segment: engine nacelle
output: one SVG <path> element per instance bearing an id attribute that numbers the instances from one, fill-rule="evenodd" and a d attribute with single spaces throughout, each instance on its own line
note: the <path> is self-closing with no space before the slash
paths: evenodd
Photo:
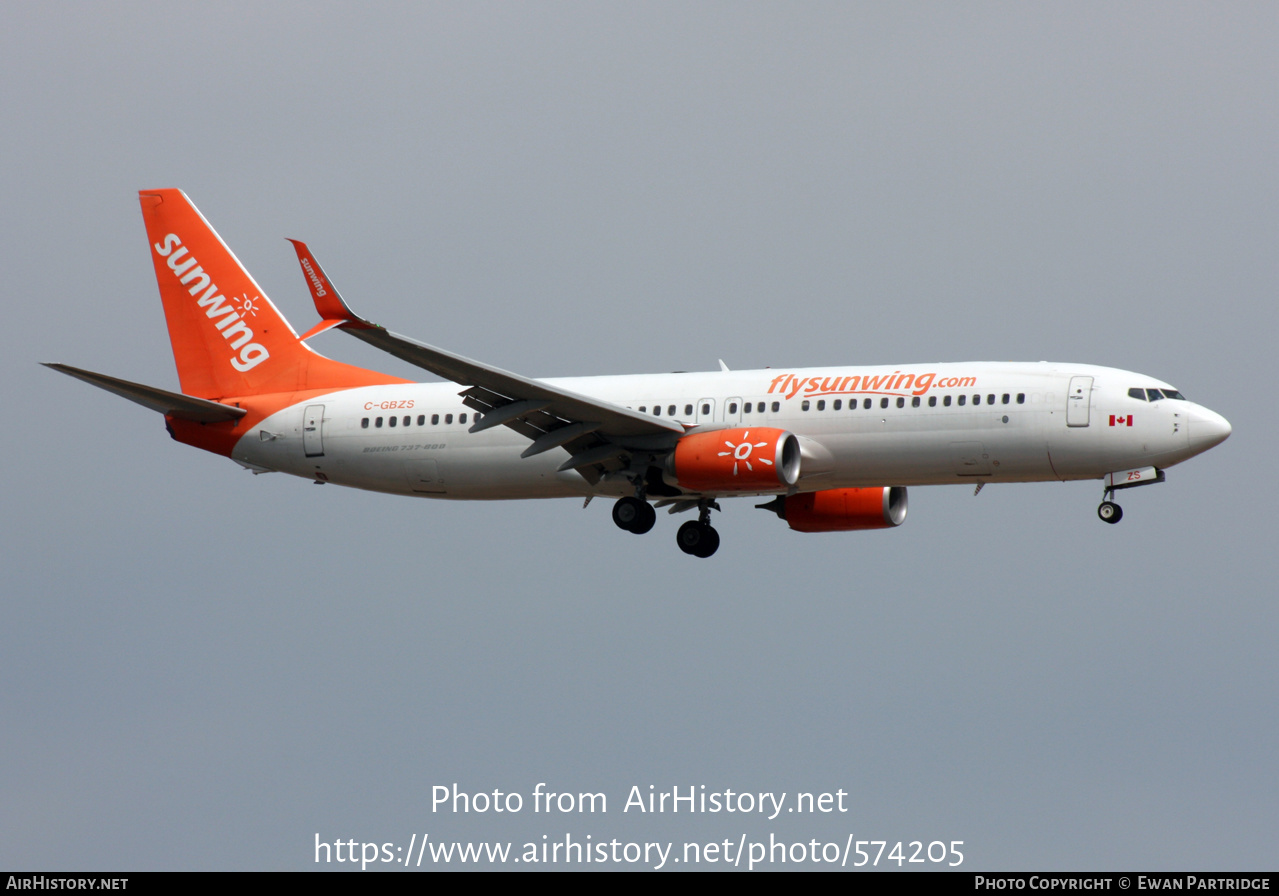
<path id="1" fill-rule="evenodd" d="M 802 532 L 826 532 L 863 530 L 896 527 L 905 521 L 908 507 L 906 487 L 875 487 L 833 489 L 780 497 L 760 507 L 773 511 L 786 520 L 791 529 Z"/>
<path id="2" fill-rule="evenodd" d="M 672 481 L 684 489 L 711 493 L 768 491 L 792 486 L 799 480 L 801 452 L 798 438 L 791 432 L 769 427 L 742 427 L 687 435 L 680 439 L 667 461 L 667 472 Z"/>

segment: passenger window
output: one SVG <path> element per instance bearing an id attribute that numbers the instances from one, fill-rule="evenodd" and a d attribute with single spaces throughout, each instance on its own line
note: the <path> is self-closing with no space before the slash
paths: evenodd
<path id="1" fill-rule="evenodd" d="M 417 426 L 424 426 L 426 421 L 425 415 L 419 415 L 417 419 Z"/>
<path id="2" fill-rule="evenodd" d="M 904 397 L 898 397 L 896 402 L 897 408 L 904 408 L 905 404 L 905 400 Z"/>
<path id="3" fill-rule="evenodd" d="M 841 410 L 842 406 L 842 401 L 838 399 L 833 401 L 832 409 L 836 411 Z"/>
<path id="4" fill-rule="evenodd" d="M 383 425 L 383 417 L 377 417 L 375 421 L 375 428 L 381 428 Z"/>
<path id="5" fill-rule="evenodd" d="M 819 400 L 817 403 L 817 411 L 821 411 L 825 410 L 825 400 Z"/>
<path id="6" fill-rule="evenodd" d="M 808 400 L 804 400 L 801 406 L 801 410 L 807 412 L 810 408 L 810 403 Z"/>
<path id="7" fill-rule="evenodd" d="M 407 415 L 403 417 L 403 426 L 407 427 L 411 425 L 411 417 Z"/>
<path id="8" fill-rule="evenodd" d="M 640 413 L 647 413 L 647 406 L 640 406 L 638 410 L 639 410 Z"/>
<path id="9" fill-rule="evenodd" d="M 728 413 L 731 415 L 736 414 L 738 406 L 736 402 L 733 402 L 729 404 Z"/>
<path id="10" fill-rule="evenodd" d="M 752 402 L 745 402 L 743 408 L 744 413 L 751 413 L 752 409 Z"/>
<path id="11" fill-rule="evenodd" d="M 772 404 L 771 409 L 773 413 L 779 412 L 780 405 L 779 402 L 774 401 Z"/>
<path id="12" fill-rule="evenodd" d="M 937 396 L 929 396 L 929 407 L 935 407 L 937 403 Z"/>
<path id="13" fill-rule="evenodd" d="M 1002 404 L 1006 405 L 1010 403 L 1011 395 L 1005 392 L 1002 396 Z"/>
<path id="14" fill-rule="evenodd" d="M 710 406 L 707 402 L 702 405 L 701 411 L 702 415 L 710 415 Z M 641 412 L 643 409 L 641 407 Z"/>
<path id="15" fill-rule="evenodd" d="M 446 424 L 451 424 L 453 421 L 453 414 L 446 414 L 444 420 Z"/>
<path id="16" fill-rule="evenodd" d="M 467 414 L 464 413 L 459 416 L 459 422 L 464 425 L 467 421 Z"/>
<path id="17" fill-rule="evenodd" d="M 866 398 L 863 403 L 863 409 L 872 409 L 872 399 Z"/>
<path id="18" fill-rule="evenodd" d="M 981 397 L 978 393 L 977 395 L 973 395 L 973 402 L 974 406 L 979 406 L 981 403 Z"/>
<path id="19" fill-rule="evenodd" d="M 987 399 L 987 404 L 991 405 L 995 405 L 995 394 L 988 394 Z"/>
<path id="20" fill-rule="evenodd" d="M 958 398 L 958 405 L 962 407 L 966 404 L 966 396 L 961 394 Z"/>
<path id="21" fill-rule="evenodd" d="M 661 406 L 656 404 L 653 408 L 653 416 L 661 416 Z"/>
<path id="22" fill-rule="evenodd" d="M 397 426 L 398 418 L 393 416 L 388 419 L 388 423 L 391 428 Z"/>
<path id="23" fill-rule="evenodd" d="M 676 412 L 676 405 L 670 405 L 667 412 L 669 416 L 675 416 Z"/>
<path id="24" fill-rule="evenodd" d="M 950 407 L 952 403 L 952 396 L 948 395 L 943 398 L 943 405 L 946 407 Z"/>
<path id="25" fill-rule="evenodd" d="M 912 407 L 916 408 L 920 407 L 921 401 L 920 397 L 917 396 L 912 399 Z"/>
<path id="26" fill-rule="evenodd" d="M 1025 393 L 1018 393 L 1017 398 L 1017 404 L 1025 404 Z"/>
<path id="27" fill-rule="evenodd" d="M 431 425 L 438 425 L 440 420 L 439 414 L 433 414 L 431 417 Z"/>
<path id="28" fill-rule="evenodd" d="M 369 418 L 363 418 L 361 422 L 361 428 L 367 429 L 369 426 Z"/>
<path id="29" fill-rule="evenodd" d="M 684 412 L 685 417 L 691 417 L 693 414 L 693 405 L 689 404 L 685 405 Z"/>
<path id="30" fill-rule="evenodd" d="M 889 399 L 886 397 L 881 399 L 881 408 L 884 409 L 888 408 L 889 404 Z"/>

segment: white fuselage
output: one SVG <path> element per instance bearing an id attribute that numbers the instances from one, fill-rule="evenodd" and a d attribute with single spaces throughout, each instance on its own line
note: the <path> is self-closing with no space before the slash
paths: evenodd
<path id="1" fill-rule="evenodd" d="M 1147 376 L 1111 368 L 1074 364 L 985 362 L 869 368 L 824 368 L 568 378 L 545 381 L 550 385 L 697 428 L 767 426 L 799 435 L 805 456 L 796 492 L 851 487 L 1089 479 L 1136 468 L 1164 468 L 1194 456 L 1226 438 L 1230 425 L 1216 413 L 1183 399 L 1134 399 L 1129 390 L 1172 388 Z M 500 425 L 473 435 L 474 412 L 463 405 L 458 384 L 446 382 L 365 387 L 340 391 L 294 404 L 266 418 L 237 442 L 232 458 L 254 469 L 278 471 L 352 487 L 419 496 L 459 499 L 507 499 L 632 494 L 632 483 L 608 478 L 593 486 L 574 470 L 556 471 L 568 454 L 560 448 L 522 460 L 529 439 Z"/>

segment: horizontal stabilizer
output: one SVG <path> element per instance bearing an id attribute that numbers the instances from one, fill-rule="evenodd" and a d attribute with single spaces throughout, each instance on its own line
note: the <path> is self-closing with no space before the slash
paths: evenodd
<path id="1" fill-rule="evenodd" d="M 199 423 L 208 423 L 238 419 L 247 413 L 244 409 L 168 391 L 57 363 L 43 363 L 48 367 L 96 386 L 163 414 Z"/>

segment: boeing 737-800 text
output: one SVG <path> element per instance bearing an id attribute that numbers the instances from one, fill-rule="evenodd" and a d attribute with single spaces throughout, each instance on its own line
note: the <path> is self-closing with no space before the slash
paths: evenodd
<path id="1" fill-rule="evenodd" d="M 174 440 L 229 457 L 254 472 L 281 471 L 315 481 L 413 496 L 455 499 L 614 498 L 613 519 L 620 528 L 641 535 L 654 527 L 657 508 L 698 513 L 678 529 L 677 544 L 688 554 L 708 558 L 720 543 L 709 517 L 721 498 L 753 496 L 801 533 L 894 527 L 904 522 L 910 485 L 1104 479 L 1101 520 L 1119 522 L 1115 491 L 1164 481 L 1164 469 L 1217 445 L 1231 433 L 1227 420 L 1152 377 L 1106 367 L 1055 363 L 958 363 L 532 379 L 396 335 L 353 314 L 303 243 L 292 241 L 321 322 L 299 337 L 184 193 L 166 188 L 139 195 L 182 390 L 175 393 L 60 364 L 47 365 L 160 412 Z M 451 382 L 418 383 L 327 359 L 310 349 L 306 340 L 337 328 Z"/>

